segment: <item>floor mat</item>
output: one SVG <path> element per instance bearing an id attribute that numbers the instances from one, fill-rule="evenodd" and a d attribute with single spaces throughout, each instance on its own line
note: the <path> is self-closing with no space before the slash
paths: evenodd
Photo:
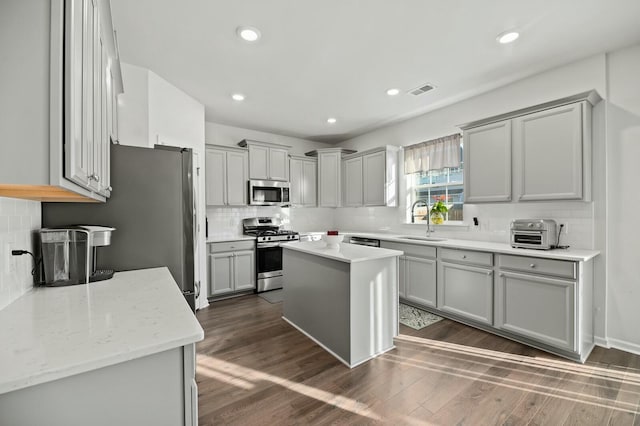
<path id="1" fill-rule="evenodd" d="M 277 289 L 279 290 L 274 290 L 266 292 L 260 293 L 258 293 L 258 296 L 272 304 L 282 302 L 283 300 L 283 290 L 281 289 Z"/>
<path id="2" fill-rule="evenodd" d="M 414 307 L 400 303 L 399 314 L 400 319 L 399 320 L 400 323 L 412 328 L 418 330 L 437 322 L 443 318 L 436 315 Z"/>

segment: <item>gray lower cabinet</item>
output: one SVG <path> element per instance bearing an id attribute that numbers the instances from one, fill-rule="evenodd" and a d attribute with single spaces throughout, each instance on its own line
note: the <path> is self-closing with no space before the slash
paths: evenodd
<path id="1" fill-rule="evenodd" d="M 578 294 L 577 289 L 577 266 L 575 262 L 506 255 L 499 255 L 500 270 L 496 282 L 496 327 L 517 334 L 544 344 L 573 352 L 579 351 L 577 333 Z"/>
<path id="2" fill-rule="evenodd" d="M 485 268 L 441 261 L 438 268 L 437 292 L 438 296 L 438 309 L 485 324 L 493 325 L 493 270 Z"/>
<path id="3" fill-rule="evenodd" d="M 399 296 L 401 300 L 410 302 L 418 305 L 432 308 L 436 308 L 436 292 L 437 283 L 436 276 L 437 272 L 436 251 L 435 247 L 429 247 L 413 244 L 406 244 L 383 241 L 381 241 L 381 247 L 391 249 L 403 251 L 405 254 L 399 258 Z"/>
<path id="4" fill-rule="evenodd" d="M 496 299 L 499 307 L 495 326 L 504 330 L 524 336 L 549 345 L 571 351 L 576 350 L 575 339 L 575 282 L 552 278 L 508 272 L 500 272 L 497 282 L 497 295 Z"/>
<path id="5" fill-rule="evenodd" d="M 405 297 L 408 301 L 435 308 L 436 306 L 436 260 L 410 256 L 404 256 L 404 263 Z"/>
<path id="6" fill-rule="evenodd" d="M 183 346 L 44 383 L 0 395 L 0 425 L 38 425 L 57 426 L 80 425 L 105 426 L 118 425 L 157 425 L 194 426 L 198 424 L 198 391 L 195 379 L 195 343 Z M 37 408 L 34 408 L 34 401 L 38 401 Z"/>
<path id="7" fill-rule="evenodd" d="M 214 243 L 209 243 L 208 257 L 209 261 L 208 270 L 209 285 L 208 296 L 213 297 L 221 296 L 243 291 L 251 290 L 255 289 L 256 284 L 255 267 L 255 254 L 253 241 L 238 241 L 236 242 Z"/>

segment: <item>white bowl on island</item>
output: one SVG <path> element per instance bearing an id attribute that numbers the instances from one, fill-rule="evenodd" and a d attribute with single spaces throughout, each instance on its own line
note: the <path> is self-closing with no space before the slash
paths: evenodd
<path id="1" fill-rule="evenodd" d="M 326 247 L 331 249 L 335 249 L 339 248 L 339 243 L 343 241 L 344 235 L 331 235 L 323 234 L 322 236 L 322 240 L 326 243 Z"/>

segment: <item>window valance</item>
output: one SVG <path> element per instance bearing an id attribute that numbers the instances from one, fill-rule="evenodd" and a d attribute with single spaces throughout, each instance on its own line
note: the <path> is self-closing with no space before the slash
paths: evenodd
<path id="1" fill-rule="evenodd" d="M 404 173 L 408 174 L 433 170 L 439 170 L 445 168 L 455 168 L 460 167 L 460 134 L 454 134 L 448 136 L 408 146 L 404 148 Z"/>

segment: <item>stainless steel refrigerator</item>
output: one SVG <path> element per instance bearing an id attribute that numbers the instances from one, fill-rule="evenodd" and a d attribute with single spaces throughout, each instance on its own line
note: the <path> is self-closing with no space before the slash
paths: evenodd
<path id="1" fill-rule="evenodd" d="M 110 246 L 105 247 L 98 253 L 97 268 L 120 271 L 167 266 L 184 295 L 191 308 L 195 311 L 197 292 L 194 281 L 194 260 L 195 218 L 193 183 L 193 154 L 191 149 L 155 145 L 154 149 L 119 145 L 111 145 L 111 196 L 106 203 L 42 203 L 42 219 L 44 227 L 78 224 L 111 226 L 115 228 Z"/>

